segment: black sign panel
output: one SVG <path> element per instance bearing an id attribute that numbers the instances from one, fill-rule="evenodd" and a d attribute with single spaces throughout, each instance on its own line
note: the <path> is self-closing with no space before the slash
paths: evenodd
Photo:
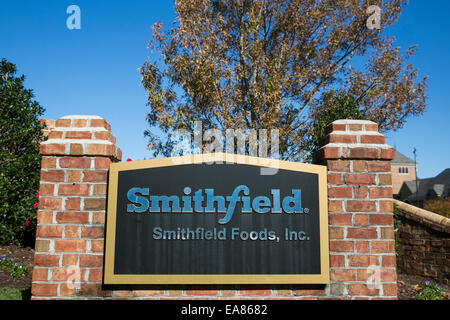
<path id="1" fill-rule="evenodd" d="M 243 161 L 233 163 L 209 164 L 201 162 L 176 165 L 166 161 L 166 165 L 161 165 L 161 159 L 116 164 L 122 168 L 111 168 L 108 205 L 105 269 L 105 283 L 324 283 L 328 281 L 328 247 L 326 209 L 326 188 L 323 184 L 323 167 L 280 161 L 275 161 L 277 168 L 276 174 L 262 175 L 260 166 Z"/>

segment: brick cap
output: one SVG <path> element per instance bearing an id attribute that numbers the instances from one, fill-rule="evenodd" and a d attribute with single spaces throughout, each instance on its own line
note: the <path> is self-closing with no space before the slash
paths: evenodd
<path id="1" fill-rule="evenodd" d="M 430 228 L 436 227 L 435 224 L 440 225 L 446 232 L 450 232 L 450 219 L 432 212 L 419 208 L 401 201 L 394 199 L 393 198 L 393 202 L 398 206 L 399 210 L 399 214 L 403 216 L 413 218 L 413 220 L 427 222 L 432 222 L 427 224 Z M 405 215 L 404 212 L 408 213 L 408 216 Z M 441 231 L 443 230 L 438 230 Z"/>
<path id="2" fill-rule="evenodd" d="M 103 118 L 99 116 L 93 115 L 67 115 L 69 116 L 64 116 L 59 119 L 87 119 L 85 120 L 92 119 L 102 119 L 103 121 Z"/>
<path id="3" fill-rule="evenodd" d="M 331 123 L 336 124 L 378 124 L 374 122 L 369 120 L 363 120 L 345 119 L 339 119 L 341 120 L 336 120 Z"/>

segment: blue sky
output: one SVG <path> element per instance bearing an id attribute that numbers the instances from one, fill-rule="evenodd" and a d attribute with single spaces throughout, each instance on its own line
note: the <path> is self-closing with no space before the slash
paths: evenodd
<path id="1" fill-rule="evenodd" d="M 0 0 L 0 56 L 16 64 L 20 74 L 26 74 L 26 87 L 33 89 L 37 101 L 46 108 L 45 117 L 51 119 L 74 114 L 98 115 L 110 122 L 119 147 L 123 150 L 123 159 L 129 158 L 136 159 L 151 158 L 151 153 L 146 150 L 146 142 L 143 133 L 147 126 L 145 119 L 146 113 L 146 93 L 140 82 L 140 75 L 137 70 L 152 53 L 146 48 L 151 36 L 151 25 L 159 20 L 167 26 L 173 21 L 174 15 L 172 1 L 143 0 L 139 1 L 74 0 L 70 1 L 54 0 L 41 1 L 35 0 Z M 420 77 L 428 75 L 428 106 L 425 114 L 409 120 L 403 128 L 386 134 L 388 143 L 413 159 L 412 148 L 417 147 L 419 177 L 432 177 L 450 166 L 450 35 L 448 17 L 450 10 L 450 0 L 412 0 L 404 9 L 398 23 L 387 31 L 397 38 L 396 44 L 405 49 L 410 45 L 418 45 L 418 51 L 410 61 L 418 68 Z M 81 8 L 81 30 L 70 30 L 66 27 L 67 7 L 74 4 Z"/>

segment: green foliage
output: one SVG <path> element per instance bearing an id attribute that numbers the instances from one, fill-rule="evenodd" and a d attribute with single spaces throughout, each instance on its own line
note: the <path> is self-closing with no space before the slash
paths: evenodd
<path id="1" fill-rule="evenodd" d="M 420 300 L 440 300 L 443 298 L 444 294 L 444 290 L 438 285 L 434 283 L 427 281 L 424 286 L 421 290 L 417 292 L 417 299 Z"/>
<path id="2" fill-rule="evenodd" d="M 326 126 L 336 120 L 343 119 L 366 119 L 364 112 L 359 107 L 357 100 L 352 96 L 346 93 L 341 93 L 336 95 L 332 99 L 332 103 L 328 106 L 326 106 L 318 110 L 315 117 L 311 135 L 311 143 L 312 153 L 314 153 L 321 145 L 325 136 L 325 130 Z"/>
<path id="3" fill-rule="evenodd" d="M 45 127 L 40 124 L 39 118 L 44 112 L 44 108 L 31 99 L 34 97 L 32 90 L 24 88 L 24 76 L 16 76 L 16 66 L 2 58 L 0 65 L 0 111 L 1 115 L 0 122 L 0 244 L 33 245 L 36 226 L 37 202 L 36 194 L 39 188 L 40 174 L 40 164 L 41 158 L 39 153 L 40 143 L 45 139 L 41 130 Z"/>

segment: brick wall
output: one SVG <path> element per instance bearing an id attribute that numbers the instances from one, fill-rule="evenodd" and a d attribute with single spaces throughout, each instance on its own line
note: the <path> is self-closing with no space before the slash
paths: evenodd
<path id="1" fill-rule="evenodd" d="M 392 203 L 392 189 L 390 161 L 393 157 L 393 149 L 387 146 L 375 123 L 368 121 L 339 120 L 334 122 L 328 128 L 324 147 L 318 152 L 316 161 L 328 166 L 329 228 L 330 269 L 331 279 L 330 285 L 236 286 L 197 286 L 141 287 L 137 290 L 122 290 L 110 287 L 102 287 L 103 250 L 107 172 L 110 161 L 119 161 L 121 156 L 107 122 L 99 117 L 73 116 L 53 121 L 47 120 L 49 140 L 42 144 L 41 151 L 43 157 L 35 259 L 32 290 L 33 299 L 176 299 L 180 298 L 225 299 L 396 299 L 397 295 Z"/>
<path id="2" fill-rule="evenodd" d="M 397 237 L 399 245 L 398 268 L 404 273 L 434 278 L 440 282 L 450 284 L 450 219 L 444 217 L 399 201 L 395 201 L 397 206 L 396 213 L 397 211 L 398 226 Z"/>

